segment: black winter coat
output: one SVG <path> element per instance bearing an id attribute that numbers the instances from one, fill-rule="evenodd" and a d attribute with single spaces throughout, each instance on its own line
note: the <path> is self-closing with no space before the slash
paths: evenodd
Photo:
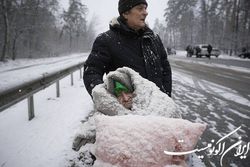
<path id="1" fill-rule="evenodd" d="M 155 83 L 160 89 L 162 91 L 170 96 L 171 96 L 172 85 L 172 81 L 171 70 L 170 65 L 167 59 L 167 54 L 163 45 L 158 35 L 155 35 L 152 30 L 147 27 L 143 30 L 137 32 L 131 29 L 119 18 L 118 19 L 112 20 L 110 24 L 110 30 L 106 32 L 99 35 L 96 39 L 93 45 L 92 50 L 88 58 L 85 63 L 84 68 L 84 83 L 89 94 L 91 95 L 93 88 L 97 85 L 103 82 L 103 75 L 115 70 L 120 67 L 124 67 L 125 66 L 131 68 L 137 72 L 143 77 Z"/>

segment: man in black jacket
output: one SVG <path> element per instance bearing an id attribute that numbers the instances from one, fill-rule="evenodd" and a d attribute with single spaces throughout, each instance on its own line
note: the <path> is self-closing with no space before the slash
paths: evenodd
<path id="1" fill-rule="evenodd" d="M 153 82 L 165 93 L 171 96 L 172 84 L 171 68 L 167 58 L 167 54 L 159 36 L 154 34 L 152 30 L 145 24 L 145 20 L 148 14 L 147 11 L 147 4 L 146 0 L 119 0 L 118 9 L 120 16 L 110 22 L 110 30 L 99 35 L 94 42 L 92 50 L 84 66 L 84 83 L 89 94 L 91 95 L 93 88 L 97 85 L 103 83 L 103 75 L 115 70 L 120 67 L 124 67 L 125 66 L 131 68 L 139 73 L 143 77 Z"/>
<path id="2" fill-rule="evenodd" d="M 213 50 L 212 46 L 209 44 L 208 44 L 207 48 L 208 56 L 209 60 L 210 59 L 212 50 Z"/>

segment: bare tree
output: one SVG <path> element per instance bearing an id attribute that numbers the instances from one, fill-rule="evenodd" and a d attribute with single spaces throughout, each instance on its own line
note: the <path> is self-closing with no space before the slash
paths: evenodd
<path id="1" fill-rule="evenodd" d="M 85 47 L 85 50 L 87 50 L 91 49 L 92 45 L 92 43 L 93 43 L 96 36 L 96 29 L 97 29 L 99 24 L 98 19 L 98 17 L 97 16 L 93 16 L 92 19 L 91 18 L 87 25 L 86 36 L 85 40 L 84 41 L 86 42 L 83 42 Z"/>
<path id="2" fill-rule="evenodd" d="M 87 9 L 86 5 L 82 4 L 80 0 L 70 0 L 70 5 L 68 10 L 60 13 L 59 8 L 58 0 L 0 0 L 0 61 L 3 61 L 7 58 L 11 58 L 14 60 L 17 58 L 27 57 L 32 58 L 51 56 L 58 55 L 67 51 L 82 51 L 87 48 L 93 41 L 95 34 L 94 29 L 96 23 L 94 19 L 87 25 L 86 15 L 87 13 Z"/>
<path id="3" fill-rule="evenodd" d="M 77 40 L 76 45 L 78 46 L 79 37 L 85 35 L 86 33 L 86 16 L 87 10 L 86 6 L 82 4 L 80 0 L 70 0 L 69 3 L 70 3 L 69 7 L 67 11 L 64 11 L 63 18 L 65 22 L 65 24 L 63 27 L 63 31 L 64 31 L 69 35 L 69 39 L 70 43 L 69 44 L 70 52 L 71 52 L 73 48 L 72 44 L 73 40 L 74 37 Z"/>
<path id="4" fill-rule="evenodd" d="M 194 33 L 194 24 L 195 14 L 193 11 L 193 9 L 197 1 L 198 0 L 182 0 L 184 1 L 169 0 L 168 3 L 168 8 L 165 9 L 165 15 L 164 13 L 166 24 L 166 31 L 170 34 L 167 36 L 169 36 L 171 43 L 168 45 L 173 45 L 173 41 L 175 46 L 177 41 L 178 45 L 184 45 L 187 43 L 193 43 Z"/>
<path id="5" fill-rule="evenodd" d="M 3 16 L 4 24 L 4 40 L 3 44 L 2 55 L 0 61 L 4 61 L 7 55 L 8 55 L 9 43 L 9 20 L 8 13 L 7 4 L 7 0 L 1 0 L 2 16 Z"/>
<path id="6" fill-rule="evenodd" d="M 225 51 L 231 51 L 228 53 L 233 54 L 231 53 L 237 54 L 238 50 L 243 47 L 250 48 L 250 16 L 249 18 L 250 0 L 212 0 L 214 1 L 206 0 L 168 0 L 168 6 L 165 10 L 165 26 L 169 37 L 171 42 L 175 40 L 177 45 L 183 48 L 187 45 L 197 43 L 210 43 L 215 46 L 219 47 Z"/>

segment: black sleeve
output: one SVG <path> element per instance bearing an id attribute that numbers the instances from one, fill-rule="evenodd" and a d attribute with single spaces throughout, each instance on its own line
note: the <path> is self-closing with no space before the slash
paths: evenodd
<path id="1" fill-rule="evenodd" d="M 163 70 L 162 72 L 163 76 L 162 81 L 163 79 L 163 85 L 164 87 L 166 92 L 165 93 L 169 95 L 171 98 L 172 86 L 172 73 L 169 61 L 168 60 L 166 51 L 164 46 L 163 45 L 163 44 L 159 36 L 157 35 L 159 43 L 159 48 L 161 60 L 161 62 Z"/>
<path id="2" fill-rule="evenodd" d="M 106 71 L 106 67 L 110 64 L 111 58 L 110 51 L 109 53 L 108 41 L 104 34 L 102 34 L 98 36 L 94 42 L 91 53 L 90 54 L 84 65 L 84 74 L 83 79 L 85 86 L 87 90 L 90 95 L 92 94 L 92 89 L 97 85 L 103 83 L 103 76 Z"/>

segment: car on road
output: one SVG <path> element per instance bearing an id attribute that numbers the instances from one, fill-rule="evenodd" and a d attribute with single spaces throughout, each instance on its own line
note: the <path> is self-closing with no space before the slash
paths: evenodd
<path id="1" fill-rule="evenodd" d="M 201 44 L 194 46 L 194 55 L 196 55 L 196 57 L 200 57 L 204 56 L 209 57 L 208 48 L 209 44 Z M 216 56 L 217 58 L 220 54 L 220 50 L 217 48 L 213 48 L 211 54 L 211 56 Z"/>
<path id="2" fill-rule="evenodd" d="M 219 49 L 217 48 L 213 48 L 211 53 L 211 57 L 212 56 L 218 57 L 221 53 Z"/>
<path id="3" fill-rule="evenodd" d="M 176 50 L 173 48 L 167 47 L 167 51 L 168 55 L 176 55 Z"/>
<path id="4" fill-rule="evenodd" d="M 243 52 L 238 55 L 238 56 L 242 58 L 250 58 L 250 52 Z"/>

